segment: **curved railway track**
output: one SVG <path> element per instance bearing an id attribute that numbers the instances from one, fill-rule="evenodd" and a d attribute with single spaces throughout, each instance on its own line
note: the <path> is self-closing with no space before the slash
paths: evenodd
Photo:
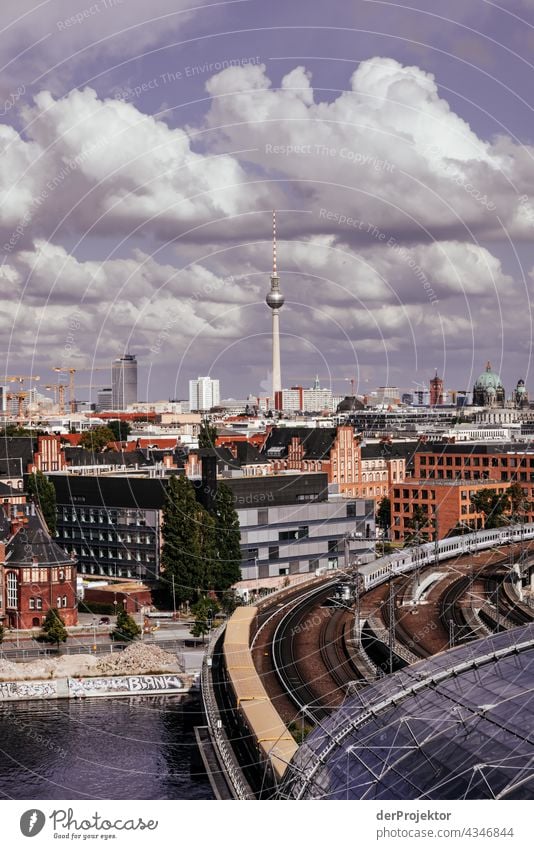
<path id="1" fill-rule="evenodd" d="M 319 722 L 328 716 L 329 711 L 321 705 L 316 695 L 303 678 L 295 653 L 295 644 L 294 637 L 303 621 L 321 597 L 326 599 L 331 591 L 331 586 L 326 590 L 322 588 L 311 593 L 303 600 L 296 600 L 293 605 L 280 621 L 275 631 L 272 644 L 272 654 L 274 668 L 279 679 L 291 700 L 303 713 L 311 716 L 315 722 Z"/>
<path id="2" fill-rule="evenodd" d="M 455 645 L 459 642 L 467 642 L 478 638 L 478 635 L 474 633 L 467 623 L 462 613 L 459 602 L 466 592 L 471 583 L 471 576 L 464 576 L 451 584 L 441 597 L 440 610 L 440 619 L 448 632 L 450 628 L 451 621 L 454 627 L 453 634 Z"/>
<path id="3" fill-rule="evenodd" d="M 351 653 L 348 648 L 346 631 L 350 626 L 350 621 L 346 621 L 347 615 L 345 609 L 335 610 L 327 621 L 321 628 L 319 646 L 324 665 L 329 671 L 330 676 L 338 688 L 345 690 L 348 684 L 356 681 L 363 683 L 364 679 L 351 659 Z"/>

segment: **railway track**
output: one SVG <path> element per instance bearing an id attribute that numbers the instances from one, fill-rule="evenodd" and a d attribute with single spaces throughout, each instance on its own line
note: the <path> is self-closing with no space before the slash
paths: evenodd
<path id="1" fill-rule="evenodd" d="M 351 660 L 351 654 L 347 646 L 346 637 L 346 629 L 351 626 L 347 620 L 347 615 L 344 609 L 335 610 L 321 628 L 319 646 L 324 665 L 329 671 L 330 676 L 339 689 L 346 690 L 347 685 L 356 681 L 361 683 L 365 681 L 356 667 Z"/>
<path id="2" fill-rule="evenodd" d="M 394 627 L 394 634 L 396 643 L 405 648 L 414 655 L 420 658 L 426 658 L 431 656 L 431 653 L 413 639 L 413 635 L 408 632 L 401 623 L 398 606 L 394 605 L 394 616 L 395 620 Z M 390 602 L 391 592 L 397 598 L 400 592 L 392 585 L 389 589 L 387 598 L 385 602 L 381 607 L 381 614 L 386 628 L 389 629 L 390 625 Z"/>
<path id="3" fill-rule="evenodd" d="M 275 631 L 272 644 L 272 651 L 273 663 L 277 676 L 292 702 L 305 714 L 309 715 L 318 724 L 329 715 L 329 710 L 321 705 L 316 695 L 302 676 L 295 653 L 295 645 L 294 636 L 310 611 L 322 598 L 326 599 L 332 590 L 329 586 L 327 590 L 323 587 L 308 594 L 304 599 L 297 599 L 280 621 Z"/>
<path id="4" fill-rule="evenodd" d="M 471 576 L 464 576 L 452 583 L 444 593 L 441 599 L 440 612 L 440 616 L 442 623 L 447 631 L 450 631 L 451 627 L 450 623 L 453 622 L 453 629 L 454 643 L 464 642 L 468 642 L 478 638 L 478 635 L 470 628 L 461 612 L 461 608 L 459 604 L 460 600 L 465 594 L 471 583 Z"/>

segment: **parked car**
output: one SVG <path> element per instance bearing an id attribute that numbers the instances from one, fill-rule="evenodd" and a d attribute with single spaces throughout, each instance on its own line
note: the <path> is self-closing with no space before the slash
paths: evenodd
<path id="1" fill-rule="evenodd" d="M 106 616 L 102 616 L 104 617 L 101 617 L 98 624 L 101 625 L 109 625 L 110 623 L 110 618 Z"/>

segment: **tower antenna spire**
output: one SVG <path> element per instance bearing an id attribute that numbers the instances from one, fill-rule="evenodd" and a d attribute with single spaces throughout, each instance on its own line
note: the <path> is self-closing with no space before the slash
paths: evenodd
<path id="1" fill-rule="evenodd" d="M 276 210 L 273 210 L 272 217 L 273 215 L 273 276 L 277 276 L 277 257 L 276 234 Z"/>
<path id="2" fill-rule="evenodd" d="M 276 211 L 273 209 L 272 228 L 272 232 L 273 268 L 270 283 L 270 289 L 266 297 L 267 304 L 271 310 L 272 316 L 272 398 L 273 410 L 277 400 L 277 393 L 281 392 L 282 387 L 281 378 L 280 349 L 279 324 L 280 310 L 284 303 L 284 297 L 280 289 L 280 282 L 277 271 L 276 220 Z"/>

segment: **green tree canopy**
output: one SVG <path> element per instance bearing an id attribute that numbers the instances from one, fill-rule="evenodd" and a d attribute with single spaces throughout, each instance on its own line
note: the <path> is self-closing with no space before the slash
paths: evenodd
<path id="1" fill-rule="evenodd" d="M 482 490 L 472 495 L 471 499 L 471 503 L 476 512 L 483 514 L 483 527 L 488 529 L 500 527 L 507 524 L 507 518 L 505 514 L 509 512 L 511 504 L 511 500 L 508 492 L 499 493 L 496 489 L 491 488 Z"/>
<path id="2" fill-rule="evenodd" d="M 513 521 L 519 521 L 523 518 L 524 521 L 523 515 L 530 510 L 530 504 L 520 484 L 516 482 L 509 487 L 507 492 L 510 504 L 510 508 Z"/>
<path id="3" fill-rule="evenodd" d="M 53 484 L 39 469 L 28 476 L 26 487 L 29 495 L 33 501 L 37 504 L 42 512 L 51 536 L 55 536 L 56 531 L 57 517 L 56 492 Z"/>
<path id="4" fill-rule="evenodd" d="M 116 419 L 118 420 L 111 420 L 107 422 L 107 427 L 113 432 L 115 441 L 126 441 L 132 430 L 131 426 L 129 422 Z"/>
<path id="5" fill-rule="evenodd" d="M 196 637 L 202 637 L 204 642 L 205 635 L 210 630 L 215 614 L 219 611 L 220 606 L 216 600 L 207 596 L 203 596 L 191 607 L 191 611 L 196 618 L 191 629 L 191 634 Z"/>
<path id="6" fill-rule="evenodd" d="M 141 634 L 141 629 L 136 623 L 132 616 L 127 613 L 122 607 L 117 614 L 117 618 L 115 627 L 110 635 L 111 639 L 117 641 L 126 641 L 130 642 L 139 638 Z"/>
<path id="7" fill-rule="evenodd" d="M 385 496 L 379 501 L 376 517 L 377 524 L 380 529 L 385 532 L 391 527 L 391 503 L 389 498 Z"/>
<path id="8" fill-rule="evenodd" d="M 190 601 L 196 598 L 199 592 L 205 585 L 206 571 L 202 548 L 202 542 L 206 535 L 206 529 L 202 527 L 201 521 L 203 509 L 196 499 L 193 484 L 185 477 L 172 475 L 168 481 L 163 508 L 163 521 L 162 530 L 163 542 L 162 551 L 163 581 L 170 597 L 172 581 L 174 577 L 174 589 L 176 600 L 180 602 Z"/>
<path id="9" fill-rule="evenodd" d="M 408 546 L 413 544 L 422 543 L 430 539 L 429 526 L 434 524 L 427 513 L 419 506 L 415 506 L 412 511 L 411 515 L 405 521 L 405 527 L 407 530 L 404 537 L 404 544 Z"/>
<path id="10" fill-rule="evenodd" d="M 100 452 L 107 446 L 109 442 L 114 442 L 116 439 L 114 432 L 108 426 L 99 426 L 83 433 L 79 443 L 80 447 L 81 447 L 94 452 Z"/>
<path id="11" fill-rule="evenodd" d="M 60 644 L 66 642 L 68 635 L 64 621 L 56 608 L 49 608 L 42 626 L 42 630 L 39 636 L 40 641 L 57 645 L 58 649 Z"/>
<path id="12" fill-rule="evenodd" d="M 241 579 L 241 550 L 240 546 L 241 536 L 238 514 L 235 508 L 232 492 L 226 484 L 218 482 L 217 491 L 214 501 L 214 513 L 216 528 L 217 555 L 211 579 L 214 589 L 220 592 L 226 590 L 233 584 Z"/>
<path id="13" fill-rule="evenodd" d="M 199 434 L 199 449 L 214 449 L 217 436 L 217 428 L 206 418 L 204 418 L 201 424 Z"/>

